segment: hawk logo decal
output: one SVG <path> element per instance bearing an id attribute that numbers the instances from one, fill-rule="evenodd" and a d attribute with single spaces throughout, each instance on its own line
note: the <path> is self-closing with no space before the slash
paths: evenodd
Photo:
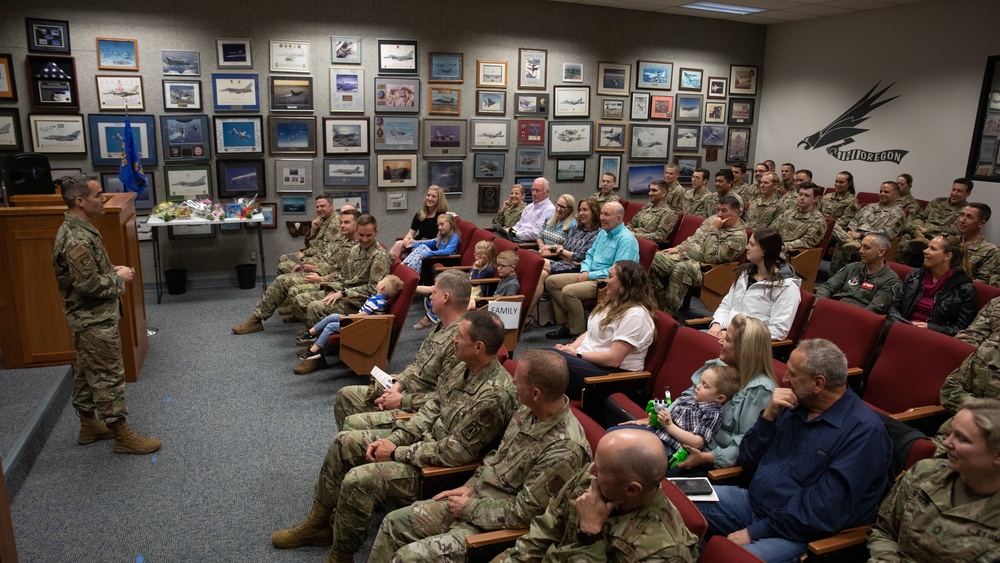
<path id="1" fill-rule="evenodd" d="M 806 150 L 825 148 L 826 152 L 835 158 L 842 161 L 859 160 L 870 162 L 892 161 L 898 164 L 909 151 L 896 149 L 873 152 L 860 149 L 842 150 L 845 146 L 855 142 L 855 136 L 866 132 L 870 129 L 860 127 L 870 116 L 871 112 L 899 96 L 895 96 L 885 99 L 879 100 L 895 83 L 878 90 L 880 83 L 877 83 L 851 107 L 824 128 L 804 138 L 796 145 Z"/>

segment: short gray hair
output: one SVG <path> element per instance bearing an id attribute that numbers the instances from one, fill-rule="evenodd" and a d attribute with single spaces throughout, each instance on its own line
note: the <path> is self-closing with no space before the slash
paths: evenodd
<path id="1" fill-rule="evenodd" d="M 445 270 L 439 274 L 435 279 L 435 285 L 442 291 L 450 295 L 450 299 L 449 304 L 457 310 L 465 311 L 471 298 L 471 283 L 467 274 L 458 270 Z"/>
<path id="2" fill-rule="evenodd" d="M 871 237 L 875 240 L 875 245 L 879 250 L 883 250 L 888 251 L 891 246 L 891 242 L 889 238 L 885 234 L 877 232 L 868 232 L 864 238 Z"/>
<path id="3" fill-rule="evenodd" d="M 848 363 L 845 354 L 831 341 L 823 339 L 809 339 L 800 342 L 797 348 L 806 355 L 805 368 L 809 375 L 821 375 L 825 376 L 828 388 L 837 388 L 845 386 L 847 382 Z"/>

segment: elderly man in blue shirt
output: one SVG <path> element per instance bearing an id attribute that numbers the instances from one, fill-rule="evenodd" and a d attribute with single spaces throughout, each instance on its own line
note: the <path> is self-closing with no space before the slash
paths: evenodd
<path id="1" fill-rule="evenodd" d="M 583 301 L 597 298 L 598 281 L 608 277 L 608 271 L 615 262 L 622 260 L 639 261 L 638 243 L 634 235 L 623 225 L 624 207 L 619 202 L 609 202 L 602 206 L 600 214 L 601 231 L 588 251 L 582 263 L 580 272 L 552 275 L 545 282 L 546 289 L 552 300 L 556 322 L 565 326 L 545 334 L 548 339 L 565 339 L 578 336 L 586 331 L 586 321 L 584 312 Z"/>
<path id="2" fill-rule="evenodd" d="M 798 561 L 807 548 L 807 543 L 831 535 L 844 528 L 873 523 L 882 498 L 890 482 L 892 446 L 883 422 L 847 385 L 847 359 L 833 343 L 824 339 L 804 340 L 790 356 L 786 378 L 791 388 L 777 388 L 755 424 L 745 435 L 740 446 L 739 462 L 751 476 L 748 489 L 730 486 L 715 487 L 721 502 L 699 502 L 698 506 L 708 522 L 710 535 L 723 535 L 770 563 Z"/>

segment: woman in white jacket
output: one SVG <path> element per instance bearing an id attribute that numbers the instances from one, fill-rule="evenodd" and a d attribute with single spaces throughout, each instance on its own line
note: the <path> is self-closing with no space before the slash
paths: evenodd
<path id="1" fill-rule="evenodd" d="M 786 339 L 801 298 L 800 289 L 801 280 L 795 276 L 793 269 L 781 258 L 782 242 L 781 237 L 774 229 L 764 228 L 756 231 L 750 236 L 747 246 L 747 261 L 740 271 L 736 281 L 715 312 L 708 333 L 717 336 L 725 331 L 733 317 L 740 313 L 759 319 L 766 324 L 773 340 Z"/>

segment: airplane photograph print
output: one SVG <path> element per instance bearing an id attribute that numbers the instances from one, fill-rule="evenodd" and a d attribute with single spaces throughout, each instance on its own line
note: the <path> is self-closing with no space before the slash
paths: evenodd
<path id="1" fill-rule="evenodd" d="M 629 158 L 631 160 L 649 160 L 653 159 L 666 160 L 669 152 L 671 125 L 635 125 L 631 128 Z"/>
<path id="2" fill-rule="evenodd" d="M 378 73 L 383 74 L 399 74 L 414 75 L 418 74 L 418 62 L 417 41 L 411 40 L 377 39 L 378 51 Z"/>
<path id="3" fill-rule="evenodd" d="M 198 51 L 180 50 L 161 50 L 161 56 L 162 74 L 165 76 L 200 76 L 200 54 Z"/>
<path id="4" fill-rule="evenodd" d="M 553 113 L 554 117 L 589 117 L 590 86 L 574 86 L 570 87 L 562 86 L 557 86 L 553 88 L 554 109 Z"/>
<path id="5" fill-rule="evenodd" d="M 498 120 L 472 119 L 470 122 L 470 135 L 471 139 L 470 146 L 473 149 L 507 149 L 510 145 L 509 135 L 510 125 L 510 120 Z"/>
<path id="6" fill-rule="evenodd" d="M 548 122 L 549 143 L 548 152 L 549 156 L 588 156 L 592 154 L 593 142 L 594 123 L 589 121 L 583 121 L 567 122 Z"/>
<path id="7" fill-rule="evenodd" d="M 334 64 L 361 64 L 362 40 L 360 37 L 352 36 L 331 36 L 331 62 Z"/>
<path id="8" fill-rule="evenodd" d="M 41 153 L 86 153 L 83 116 L 79 115 L 64 116 L 31 114 L 29 120 L 32 139 L 33 151 Z"/>
<path id="9" fill-rule="evenodd" d="M 215 111 L 260 111 L 258 80 L 257 73 L 247 74 L 233 74 L 213 73 L 212 77 Z"/>
<path id="10" fill-rule="evenodd" d="M 263 118 L 259 116 L 235 117 L 219 117 L 214 117 L 216 149 L 217 154 L 263 154 Z"/>
<path id="11" fill-rule="evenodd" d="M 138 71 L 138 54 L 137 41 L 133 39 L 115 39 L 98 37 L 96 41 L 98 64 L 98 69 L 103 70 Z"/>
<path id="12" fill-rule="evenodd" d="M 100 111 L 124 111 L 127 107 L 128 111 L 143 111 L 145 107 L 141 76 L 122 76 L 96 75 L 96 80 L 98 96 L 98 103 Z"/>

